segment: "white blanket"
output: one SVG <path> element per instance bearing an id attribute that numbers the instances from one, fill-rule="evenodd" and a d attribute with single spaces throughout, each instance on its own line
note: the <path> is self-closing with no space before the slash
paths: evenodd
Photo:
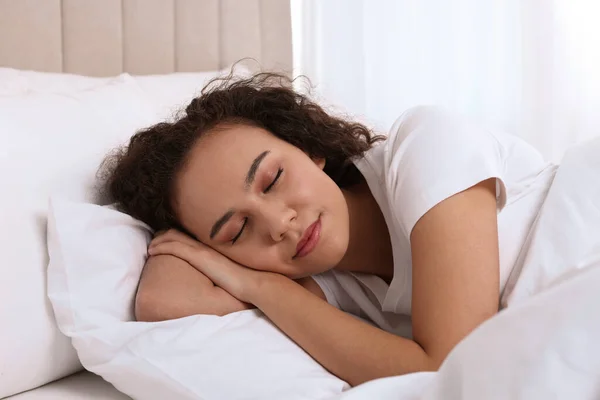
<path id="1" fill-rule="evenodd" d="M 501 301 L 509 307 L 476 329 L 453 350 L 437 373 L 424 373 L 380 379 L 357 387 L 336 398 L 337 400 L 398 399 L 408 400 L 485 399 L 600 399 L 600 137 L 572 148 L 564 158 L 529 238 L 531 245 L 527 253 L 521 255 L 525 260 L 523 269 L 514 273 Z"/>

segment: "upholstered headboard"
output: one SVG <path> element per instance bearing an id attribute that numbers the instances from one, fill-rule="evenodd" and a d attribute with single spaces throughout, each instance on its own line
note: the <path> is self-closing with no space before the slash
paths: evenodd
<path id="1" fill-rule="evenodd" d="M 133 74 L 153 74 L 217 70 L 243 57 L 252 57 L 259 61 L 262 67 L 290 72 L 292 68 L 291 22 L 289 1 L 285 0 L 0 0 L 0 66 L 51 72 L 64 72 L 95 76 L 108 76 L 126 72 Z"/>

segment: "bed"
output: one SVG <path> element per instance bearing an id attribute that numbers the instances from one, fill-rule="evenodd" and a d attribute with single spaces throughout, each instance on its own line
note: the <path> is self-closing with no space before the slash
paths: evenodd
<path id="1" fill-rule="evenodd" d="M 224 69 L 243 57 L 252 57 L 263 68 L 292 73 L 290 2 L 275 0 L 0 0 L 0 83 L 5 76 L 6 87 L 0 86 L 0 152 L 2 191 L 0 249 L 0 397 L 18 400 L 53 399 L 70 400 L 94 398 L 112 400 L 129 398 L 100 377 L 83 370 L 68 338 L 58 330 L 47 292 L 46 199 L 42 198 L 49 183 L 47 179 L 33 179 L 28 166 L 34 165 L 36 177 L 45 177 L 45 163 L 58 163 L 66 177 L 80 178 L 63 157 L 43 150 L 56 147 L 61 138 L 41 135 L 28 138 L 11 133 L 20 127 L 6 122 L 13 113 L 22 113 L 22 120 L 48 120 L 48 128 L 52 126 L 52 113 L 28 115 L 21 105 L 8 102 L 11 90 L 37 93 L 42 82 L 37 75 L 19 71 L 30 70 L 61 75 L 50 75 L 55 86 L 66 76 L 83 90 L 114 79 L 124 86 L 142 82 L 153 91 L 156 102 L 167 102 L 165 87 L 153 80 L 159 75 L 179 73 L 177 81 L 184 89 L 190 79 Z M 328 400 L 565 398 L 592 399 L 600 395 L 600 347 L 597 342 L 600 326 L 597 309 L 600 280 L 599 203 L 587 200 L 600 198 L 600 187 L 597 182 L 599 139 L 571 149 L 560 168 L 529 239 L 534 243 L 512 292 L 511 306 L 475 330 L 452 351 L 438 372 L 426 372 L 375 380 L 351 389 L 334 382 L 337 395 L 317 397 Z M 114 90 L 104 103 L 67 92 L 55 98 L 78 107 L 85 99 L 95 106 L 117 99 L 127 106 L 136 93 L 115 96 Z M 94 129 L 82 107 L 73 109 L 71 129 Z M 94 144 L 72 136 L 69 140 L 89 152 Z M 584 234 L 560 237 L 555 233 L 567 229 Z M 28 221 L 22 220 L 18 209 L 29 207 Z M 18 239 L 25 236 L 37 238 L 31 242 Z M 299 381 L 297 388 L 311 386 Z"/>
<path id="2" fill-rule="evenodd" d="M 144 75 L 168 74 L 173 72 L 192 73 L 219 70 L 242 58 L 249 57 L 257 61 L 264 68 L 281 70 L 291 74 L 292 62 L 290 7 L 287 1 L 274 0 L 0 0 L 0 67 L 55 73 L 75 74 L 93 77 L 110 77 L 125 73 L 138 76 Z M 122 399 L 126 397 L 100 378 L 88 372 L 65 371 L 55 367 L 63 362 L 56 352 L 59 332 L 51 328 L 53 316 L 49 308 L 41 276 L 17 276 L 4 265 L 0 270 L 0 280 L 4 282 L 0 296 L 2 304 L 10 304 L 13 311 L 3 308 L 0 313 L 2 329 L 0 349 L 0 398 L 10 395 L 15 399 Z M 76 374 L 55 381 L 68 372 Z"/>

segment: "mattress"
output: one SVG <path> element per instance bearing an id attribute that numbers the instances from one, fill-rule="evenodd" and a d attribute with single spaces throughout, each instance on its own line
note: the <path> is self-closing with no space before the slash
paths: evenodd
<path id="1" fill-rule="evenodd" d="M 101 400 L 126 400 L 131 398 L 119 392 L 110 384 L 105 381 L 101 378 L 89 372 L 85 371 L 70 376 L 35 389 L 9 397 L 6 399 L 16 400 L 87 400 L 91 398 Z"/>

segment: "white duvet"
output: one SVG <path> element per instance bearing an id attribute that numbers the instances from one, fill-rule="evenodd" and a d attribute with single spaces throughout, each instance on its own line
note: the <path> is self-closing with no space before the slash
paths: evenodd
<path id="1" fill-rule="evenodd" d="M 440 400 L 445 399 L 572 399 L 583 400 L 600 399 L 600 137 L 572 148 L 562 162 L 529 238 L 530 243 L 522 270 L 514 272 L 502 301 L 507 308 L 477 329 L 455 348 L 437 373 L 421 373 L 382 379 L 366 383 L 338 396 L 335 400 L 400 399 Z"/>

